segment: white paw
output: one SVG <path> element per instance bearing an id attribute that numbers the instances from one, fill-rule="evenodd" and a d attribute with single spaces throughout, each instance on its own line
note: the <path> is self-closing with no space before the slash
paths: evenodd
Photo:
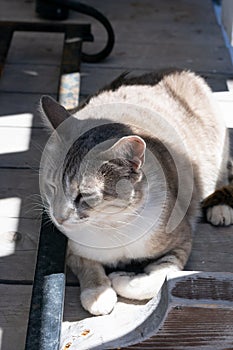
<path id="1" fill-rule="evenodd" d="M 117 297 L 116 292 L 110 287 L 103 286 L 95 288 L 87 289 L 86 289 L 81 292 L 81 297 L 80 295 L 82 306 L 93 315 L 103 315 L 108 314 L 111 312 L 115 305 L 117 301 Z"/>
<path id="2" fill-rule="evenodd" d="M 145 274 L 140 274 L 136 275 L 132 273 L 120 272 L 114 272 L 108 276 L 112 282 L 112 286 L 117 293 L 117 294 L 122 296 L 126 298 L 140 300 L 150 299 L 158 293 L 161 287 L 162 283 L 159 283 L 153 276 Z"/>
<path id="3" fill-rule="evenodd" d="M 233 210 L 230 206 L 226 205 L 216 205 L 218 206 L 209 207 L 207 210 L 207 220 L 214 225 L 219 226 L 227 226 L 233 224 Z"/>

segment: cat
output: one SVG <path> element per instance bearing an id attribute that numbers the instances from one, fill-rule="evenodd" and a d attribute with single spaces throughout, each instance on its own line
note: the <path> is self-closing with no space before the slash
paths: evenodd
<path id="1" fill-rule="evenodd" d="M 93 315 L 102 315 L 110 313 L 117 301 L 117 295 L 138 300 L 149 299 L 157 295 L 165 278 L 170 272 L 183 270 L 191 251 L 193 234 L 203 206 L 208 221 L 215 225 L 229 225 L 233 223 L 233 188 L 232 163 L 228 162 L 229 152 L 228 133 L 213 99 L 211 91 L 203 79 L 192 72 L 183 70 L 169 70 L 164 72 L 147 74 L 137 77 L 131 77 L 125 73 L 83 103 L 75 110 L 69 112 L 49 96 L 41 97 L 40 111 L 53 133 L 43 153 L 41 165 L 40 186 L 46 209 L 51 219 L 61 232 L 68 236 L 67 263 L 80 282 L 82 306 Z M 124 266 L 133 261 L 145 267 L 141 273 L 125 272 Z M 122 271 L 115 271 L 107 276 L 105 266 L 121 267 Z"/>

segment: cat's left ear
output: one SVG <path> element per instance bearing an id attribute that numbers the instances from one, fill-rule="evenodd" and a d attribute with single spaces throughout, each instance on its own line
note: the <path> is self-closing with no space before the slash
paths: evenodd
<path id="1" fill-rule="evenodd" d="M 40 107 L 42 114 L 47 120 L 51 126 L 55 129 L 65 120 L 70 116 L 69 112 L 62 106 L 56 101 L 51 97 L 46 95 L 42 97 L 40 101 Z"/>
<path id="2" fill-rule="evenodd" d="M 137 170 L 144 164 L 145 158 L 146 143 L 145 142 L 142 138 L 136 135 L 131 135 L 133 136 L 129 136 L 123 137 L 118 141 L 111 147 L 111 151 L 113 151 L 116 156 L 119 156 L 128 159 L 132 164 L 135 170 Z"/>

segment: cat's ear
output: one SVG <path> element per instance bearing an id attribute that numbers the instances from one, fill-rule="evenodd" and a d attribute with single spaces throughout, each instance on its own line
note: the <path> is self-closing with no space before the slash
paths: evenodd
<path id="1" fill-rule="evenodd" d="M 62 106 L 59 103 L 49 96 L 44 96 L 43 95 L 40 101 L 40 109 L 42 113 L 42 114 L 47 120 L 51 126 L 55 129 L 65 120 L 70 116 L 69 112 Z"/>
<path id="2" fill-rule="evenodd" d="M 135 169 L 136 170 L 137 170 L 144 164 L 145 158 L 146 143 L 145 142 L 142 138 L 136 135 L 131 135 L 133 136 L 129 136 L 123 137 L 118 141 L 111 147 L 111 151 L 113 151 L 116 156 L 124 157 L 130 161 Z"/>

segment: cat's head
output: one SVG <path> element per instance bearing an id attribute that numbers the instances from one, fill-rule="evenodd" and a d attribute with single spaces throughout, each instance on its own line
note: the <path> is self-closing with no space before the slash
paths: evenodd
<path id="1" fill-rule="evenodd" d="M 79 223 L 89 222 L 95 225 L 103 226 L 116 223 L 122 215 L 129 213 L 130 209 L 134 210 L 141 199 L 142 181 L 143 177 L 142 168 L 144 161 L 146 145 L 144 141 L 140 136 L 127 133 L 124 137 L 115 124 L 105 125 L 91 128 L 76 140 L 67 150 L 64 160 L 59 155 L 61 145 L 52 142 L 49 148 L 51 153 L 46 154 L 43 170 L 43 195 L 49 215 L 57 227 L 65 233 L 75 231 Z M 48 97 L 43 97 L 41 101 L 41 110 L 51 127 L 56 131 L 65 120 L 69 129 L 69 113 L 55 101 Z"/>

